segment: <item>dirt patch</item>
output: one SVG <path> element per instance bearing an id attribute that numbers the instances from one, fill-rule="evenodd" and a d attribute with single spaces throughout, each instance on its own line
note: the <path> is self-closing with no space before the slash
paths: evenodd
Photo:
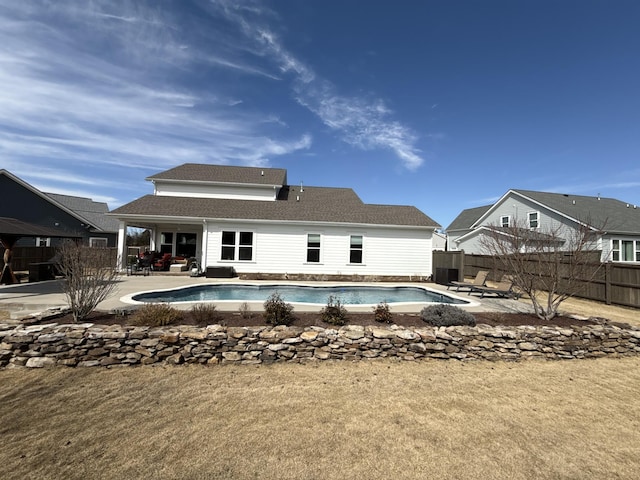
<path id="1" fill-rule="evenodd" d="M 540 319 L 533 315 L 524 313 L 513 313 L 481 312 L 473 314 L 477 323 L 498 326 L 521 326 L 525 325 L 538 326 L 544 325 L 549 326 L 569 327 L 573 325 L 588 325 L 607 322 L 606 320 L 594 318 L 586 320 L 580 320 L 564 316 L 559 316 L 548 322 Z M 243 316 L 238 313 L 228 312 L 219 312 L 214 323 L 230 327 L 263 326 L 267 325 L 261 313 L 255 313 L 250 316 Z M 116 315 L 104 312 L 94 312 L 84 321 L 92 323 L 107 325 L 132 325 L 133 316 Z M 295 313 L 295 319 L 291 325 L 302 327 L 316 326 L 326 328 L 335 328 L 335 326 L 323 321 L 319 313 Z M 425 322 L 416 314 L 393 314 L 392 323 L 404 327 L 425 327 Z M 353 313 L 348 315 L 348 325 L 382 325 L 375 321 L 373 313 Z M 185 311 L 180 325 L 198 325 L 189 311 Z M 72 315 L 65 315 L 54 320 L 58 323 L 73 323 Z"/>

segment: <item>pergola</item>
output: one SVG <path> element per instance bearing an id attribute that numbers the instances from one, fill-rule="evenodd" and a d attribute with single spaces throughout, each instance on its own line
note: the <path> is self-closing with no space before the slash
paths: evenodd
<path id="1" fill-rule="evenodd" d="M 18 283 L 11 266 L 12 250 L 18 240 L 22 237 L 29 237 L 33 236 L 46 237 L 69 238 L 81 238 L 80 235 L 65 233 L 55 229 L 44 227 L 19 220 L 14 218 L 4 217 L 0 217 L 0 241 L 5 249 L 3 260 L 4 264 L 0 278 L 0 284 L 9 284 Z"/>

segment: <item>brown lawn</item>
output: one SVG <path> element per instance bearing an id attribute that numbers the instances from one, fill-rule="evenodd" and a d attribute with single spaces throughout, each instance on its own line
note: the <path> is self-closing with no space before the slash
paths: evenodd
<path id="1" fill-rule="evenodd" d="M 0 461 L 3 479 L 428 479 L 569 479 L 638 478 L 640 460 L 640 358 L 556 362 L 536 361 L 517 363 L 430 361 L 415 363 L 388 361 L 259 366 L 103 368 L 35 370 L 0 370 Z"/>

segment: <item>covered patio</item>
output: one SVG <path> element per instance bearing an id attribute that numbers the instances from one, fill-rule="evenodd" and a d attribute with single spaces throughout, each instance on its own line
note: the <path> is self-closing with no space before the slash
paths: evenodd
<path id="1" fill-rule="evenodd" d="M 8 217 L 0 217 L 0 241 L 5 249 L 3 257 L 4 264 L 0 278 L 0 284 L 10 284 L 19 283 L 12 268 L 12 251 L 19 239 L 23 237 L 44 237 L 67 238 L 81 238 L 81 235 L 61 232 L 55 229 L 44 227 Z"/>

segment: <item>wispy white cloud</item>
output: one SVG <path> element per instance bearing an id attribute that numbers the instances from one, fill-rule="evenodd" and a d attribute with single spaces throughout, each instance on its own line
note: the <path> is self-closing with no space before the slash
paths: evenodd
<path id="1" fill-rule="evenodd" d="M 290 74 L 293 78 L 292 87 L 296 101 L 319 117 L 322 122 L 340 135 L 343 141 L 353 146 L 363 149 L 387 149 L 392 151 L 402 162 L 405 167 L 411 170 L 418 168 L 425 161 L 416 145 L 418 137 L 411 129 L 398 121 L 392 119 L 393 113 L 382 100 L 340 94 L 337 87 L 331 82 L 318 76 L 309 65 L 289 51 L 275 33 L 268 26 L 262 17 L 263 10 L 246 9 L 229 0 L 213 0 L 225 17 L 236 23 L 247 37 L 254 40 L 258 46 L 257 52 L 271 59 L 280 69 L 283 74 Z"/>
<path id="2" fill-rule="evenodd" d="M 276 75 L 259 65 L 251 65 L 223 51 L 211 53 L 195 42 L 187 44 L 190 32 L 184 32 L 184 25 L 174 25 L 170 13 L 146 2 L 106 1 L 81 2 L 60 0 L 54 3 L 27 0 L 4 5 L 0 11 L 0 154 L 18 165 L 30 164 L 30 176 L 35 179 L 34 165 L 59 166 L 59 172 L 68 172 L 70 165 L 104 167 L 145 168 L 153 171 L 182 162 L 224 162 L 265 165 L 274 157 L 310 147 L 311 137 L 307 134 L 293 136 L 284 129 L 275 136 L 264 125 L 278 126 L 273 114 L 245 108 L 241 97 L 213 84 L 188 86 L 183 80 L 203 66 L 276 80 Z M 48 170 L 48 180 L 83 186 L 86 179 L 66 173 L 57 175 Z"/>

